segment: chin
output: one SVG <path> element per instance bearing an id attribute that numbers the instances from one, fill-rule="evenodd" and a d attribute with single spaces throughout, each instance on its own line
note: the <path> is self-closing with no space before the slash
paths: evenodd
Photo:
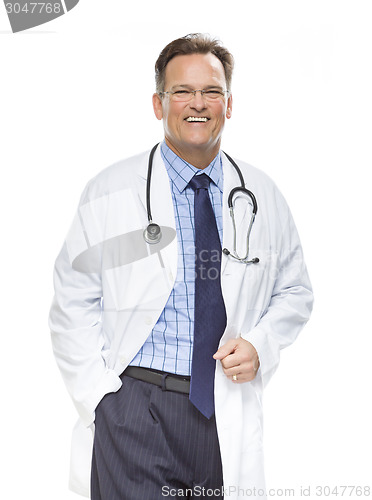
<path id="1" fill-rule="evenodd" d="M 193 137 L 188 139 L 184 141 L 191 147 L 206 147 L 212 144 L 214 142 L 212 142 L 210 137 Z"/>

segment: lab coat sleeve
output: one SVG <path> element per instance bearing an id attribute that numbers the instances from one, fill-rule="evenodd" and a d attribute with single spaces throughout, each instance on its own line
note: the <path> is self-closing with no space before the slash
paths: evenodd
<path id="1" fill-rule="evenodd" d="M 281 246 L 276 266 L 269 271 L 275 275 L 275 281 L 269 304 L 257 325 L 249 332 L 241 335 L 244 339 L 249 341 L 256 349 L 260 360 L 260 368 L 258 374 L 262 379 L 263 387 L 267 384 L 277 368 L 280 360 L 280 350 L 288 346 L 295 341 L 299 333 L 309 318 L 312 310 L 313 300 L 312 288 L 304 261 L 303 254 L 298 234 L 288 206 L 281 195 L 277 193 L 278 198 L 277 205 L 278 222 L 282 233 Z"/>
<path id="2" fill-rule="evenodd" d="M 107 368 L 104 357 L 104 339 L 101 320 L 101 299 L 102 295 L 101 272 L 81 272 L 73 268 L 73 260 L 77 257 L 84 259 L 84 255 L 89 256 L 86 229 L 84 219 L 88 221 L 90 227 L 94 226 L 93 215 L 89 213 L 87 198 L 88 186 L 81 197 L 79 208 L 62 249 L 57 258 L 54 271 L 54 282 L 55 294 L 50 312 L 49 321 L 53 349 L 56 360 L 69 393 L 84 424 L 88 427 L 94 422 L 95 414 L 95 408 L 106 393 L 117 391 L 121 385 L 120 377 L 112 370 Z"/>

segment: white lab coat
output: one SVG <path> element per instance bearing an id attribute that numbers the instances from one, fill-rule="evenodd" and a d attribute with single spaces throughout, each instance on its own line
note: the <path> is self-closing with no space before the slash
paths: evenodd
<path id="1" fill-rule="evenodd" d="M 55 266 L 55 295 L 50 314 L 53 350 L 63 377 L 80 417 L 73 433 L 70 488 L 76 492 L 89 497 L 90 462 L 94 430 L 95 408 L 106 393 L 118 391 L 121 386 L 120 375 L 148 337 L 164 307 L 175 282 L 178 257 L 174 213 L 168 176 L 158 148 L 154 157 L 151 194 L 152 218 L 162 227 L 163 239 L 158 245 L 147 245 L 141 235 L 147 225 L 146 187 L 148 152 L 118 163 L 104 170 L 89 182 L 83 193 L 77 213 Z M 222 254 L 222 288 L 227 314 L 227 326 L 219 345 L 240 335 L 254 345 L 259 355 L 260 367 L 255 380 L 244 384 L 234 384 L 224 375 L 220 361 L 216 364 L 215 387 L 215 412 L 222 459 L 225 493 L 229 500 L 248 497 L 263 500 L 262 491 L 265 487 L 263 465 L 262 434 L 262 390 L 278 366 L 280 349 L 292 343 L 308 319 L 312 308 L 312 293 L 296 229 L 286 202 L 274 184 L 265 174 L 245 163 L 238 161 L 247 187 L 256 195 L 258 211 L 250 239 L 250 258 L 259 257 L 260 263 L 246 265 Z M 239 176 L 223 154 L 224 193 L 223 198 L 223 247 L 233 250 L 233 228 L 226 199 L 231 189 L 239 184 Z M 246 231 L 251 216 L 252 204 L 246 196 L 238 194 L 235 200 L 235 212 L 239 253 L 245 250 Z"/>

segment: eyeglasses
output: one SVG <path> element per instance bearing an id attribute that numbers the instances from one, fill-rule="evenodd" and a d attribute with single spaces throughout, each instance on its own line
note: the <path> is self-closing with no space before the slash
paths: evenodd
<path id="1" fill-rule="evenodd" d="M 220 98 L 224 98 L 225 94 L 229 94 L 228 90 L 207 89 L 207 90 L 202 89 L 194 90 L 187 90 L 181 89 L 183 90 L 168 91 L 160 92 L 159 95 L 162 96 L 166 94 L 169 94 L 172 100 L 180 102 L 186 102 L 190 101 L 194 97 L 195 97 L 197 92 L 200 92 L 202 97 L 207 101 L 214 101 Z"/>

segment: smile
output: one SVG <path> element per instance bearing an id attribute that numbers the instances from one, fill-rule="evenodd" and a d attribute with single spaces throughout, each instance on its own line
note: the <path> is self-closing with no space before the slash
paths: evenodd
<path id="1" fill-rule="evenodd" d="M 209 119 L 206 117 L 189 117 L 185 120 L 188 122 L 204 122 L 204 123 L 208 121 Z"/>

